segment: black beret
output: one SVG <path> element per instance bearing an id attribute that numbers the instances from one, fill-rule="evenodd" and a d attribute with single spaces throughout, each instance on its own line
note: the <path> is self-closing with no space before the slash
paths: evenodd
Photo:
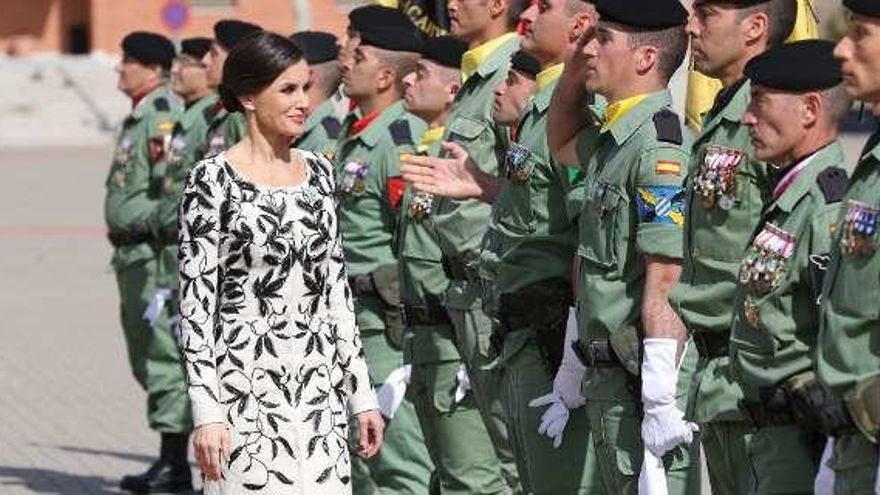
<path id="1" fill-rule="evenodd" d="M 602 21 L 606 21 L 642 30 L 660 30 L 677 26 L 684 26 L 688 20 L 688 12 L 681 4 L 679 0 L 599 0 L 596 7 Z"/>
<path id="2" fill-rule="evenodd" d="M 842 82 L 841 64 L 833 55 L 835 43 L 825 40 L 805 40 L 785 44 L 775 47 L 750 60 L 745 69 L 745 75 L 755 84 L 776 90 L 796 92 L 827 89 L 836 86 Z"/>
<path id="3" fill-rule="evenodd" d="M 514 54 L 511 60 L 511 68 L 535 78 L 541 70 L 540 63 L 532 56 L 522 50 L 520 50 Z"/>
<path id="4" fill-rule="evenodd" d="M 123 38 L 121 45 L 124 54 L 144 64 L 157 64 L 167 70 L 171 68 L 172 63 L 175 56 L 175 51 L 173 43 L 165 36 L 155 33 L 143 31 L 136 31 L 129 34 Z"/>
<path id="5" fill-rule="evenodd" d="M 317 31 L 302 31 L 293 34 L 290 38 L 300 47 L 304 54 L 307 62 L 310 64 L 318 64 L 337 59 L 339 48 L 336 36 L 330 33 Z"/>
<path id="6" fill-rule="evenodd" d="M 262 31 L 262 28 L 254 24 L 237 20 L 222 20 L 215 23 L 214 27 L 215 39 L 229 52 L 235 45 L 245 38 L 255 33 Z"/>
<path id="7" fill-rule="evenodd" d="M 426 39 L 421 50 L 422 57 L 437 63 L 442 66 L 454 68 L 460 68 L 463 55 L 468 49 L 467 43 L 454 37 L 446 35 Z"/>
<path id="8" fill-rule="evenodd" d="M 876 0 L 843 0 L 844 6 L 852 12 L 856 14 L 871 17 L 875 17 L 880 18 L 880 3 Z"/>
<path id="9" fill-rule="evenodd" d="M 411 52 L 417 53 L 421 52 L 423 42 L 420 32 L 413 26 L 410 28 L 379 26 L 369 26 L 365 29 L 360 31 L 360 40 L 361 44 L 392 51 Z"/>
<path id="10" fill-rule="evenodd" d="M 378 5 L 366 5 L 352 10 L 349 14 L 349 20 L 350 28 L 360 33 L 368 28 L 380 26 L 385 27 L 411 29 L 417 29 L 411 18 L 401 11 L 397 9 Z"/>
<path id="11" fill-rule="evenodd" d="M 197 59 L 202 59 L 210 49 L 213 40 L 205 37 L 197 37 L 193 38 L 188 38 L 181 41 L 181 47 L 180 51 L 181 55 L 187 55 Z"/>

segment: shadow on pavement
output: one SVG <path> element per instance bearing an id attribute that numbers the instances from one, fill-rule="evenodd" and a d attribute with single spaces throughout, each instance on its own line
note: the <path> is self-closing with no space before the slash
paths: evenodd
<path id="1" fill-rule="evenodd" d="M 78 475 L 54 470 L 28 467 L 10 467 L 0 466 L 0 493 L 6 489 L 21 488 L 37 493 L 46 494 L 65 494 L 78 493 L 95 494 L 118 493 L 118 480 L 109 480 L 95 475 Z"/>
<path id="2" fill-rule="evenodd" d="M 128 461 L 142 463 L 146 466 L 155 461 L 155 458 L 147 455 L 122 452 L 117 452 L 104 450 L 67 446 L 50 446 L 65 452 L 80 454 L 107 456 Z"/>

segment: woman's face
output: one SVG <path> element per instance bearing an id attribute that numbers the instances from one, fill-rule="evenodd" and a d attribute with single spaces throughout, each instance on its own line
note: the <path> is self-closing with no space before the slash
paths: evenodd
<path id="1" fill-rule="evenodd" d="M 283 71 L 267 88 L 250 98 L 252 104 L 248 105 L 248 98 L 244 99 L 245 107 L 249 112 L 251 107 L 260 127 L 272 133 L 284 136 L 296 137 L 302 134 L 307 114 L 309 102 L 308 94 L 310 75 L 309 66 L 302 60 Z"/>

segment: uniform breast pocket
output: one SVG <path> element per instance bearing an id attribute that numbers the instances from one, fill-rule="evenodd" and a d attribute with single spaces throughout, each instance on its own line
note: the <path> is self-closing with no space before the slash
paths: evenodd
<path id="1" fill-rule="evenodd" d="M 489 150 L 485 149 L 486 145 L 484 137 L 488 130 L 487 123 L 467 117 L 457 117 L 450 125 L 447 140 L 458 144 L 465 148 L 480 168 L 485 170 L 483 161 L 486 157 Z"/>
<path id="2" fill-rule="evenodd" d="M 532 189 L 536 186 L 531 180 L 521 181 L 511 179 L 499 199 L 500 203 L 495 207 L 496 217 L 496 222 L 510 231 L 519 234 L 533 234 L 536 228 L 535 221 L 534 202 L 539 200 L 537 192 Z M 522 172 L 531 176 L 535 163 L 532 158 L 520 165 Z"/>
<path id="3" fill-rule="evenodd" d="M 618 230 L 622 222 L 622 216 L 625 212 L 625 198 L 617 186 L 601 182 L 597 182 L 588 186 L 585 202 L 580 221 L 581 239 L 579 254 L 587 260 L 602 266 L 609 268 L 616 266 L 619 259 L 618 244 L 620 237 Z"/>
<path id="4" fill-rule="evenodd" d="M 875 253 L 869 256 L 862 256 L 842 253 L 838 268 L 835 275 L 835 279 L 829 297 L 835 310 L 841 313 L 855 318 L 876 319 L 880 316 L 880 306 L 877 302 L 877 295 L 880 291 L 880 257 Z"/>

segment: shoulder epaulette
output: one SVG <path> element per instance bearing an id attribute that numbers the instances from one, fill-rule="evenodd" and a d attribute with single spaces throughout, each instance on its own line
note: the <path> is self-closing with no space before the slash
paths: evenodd
<path id="1" fill-rule="evenodd" d="M 837 167 L 829 167 L 818 175 L 817 182 L 824 196 L 826 203 L 830 204 L 840 202 L 845 194 L 848 181 L 848 176 L 844 169 Z"/>
<path id="2" fill-rule="evenodd" d="M 404 145 L 413 145 L 414 143 L 408 121 L 400 119 L 389 125 L 389 130 L 395 145 L 399 146 Z"/>
<path id="3" fill-rule="evenodd" d="M 678 145 L 682 145 L 683 141 L 679 117 L 674 112 L 667 108 L 665 108 L 654 114 L 653 119 L 658 140 Z"/>
<path id="4" fill-rule="evenodd" d="M 336 118 L 332 116 L 326 116 L 321 122 L 328 137 L 333 139 L 337 139 L 342 129 L 342 123 Z"/>
<path id="5" fill-rule="evenodd" d="M 170 110 L 170 104 L 166 97 L 159 97 L 154 100 L 153 106 L 156 110 L 162 112 L 166 112 Z"/>

